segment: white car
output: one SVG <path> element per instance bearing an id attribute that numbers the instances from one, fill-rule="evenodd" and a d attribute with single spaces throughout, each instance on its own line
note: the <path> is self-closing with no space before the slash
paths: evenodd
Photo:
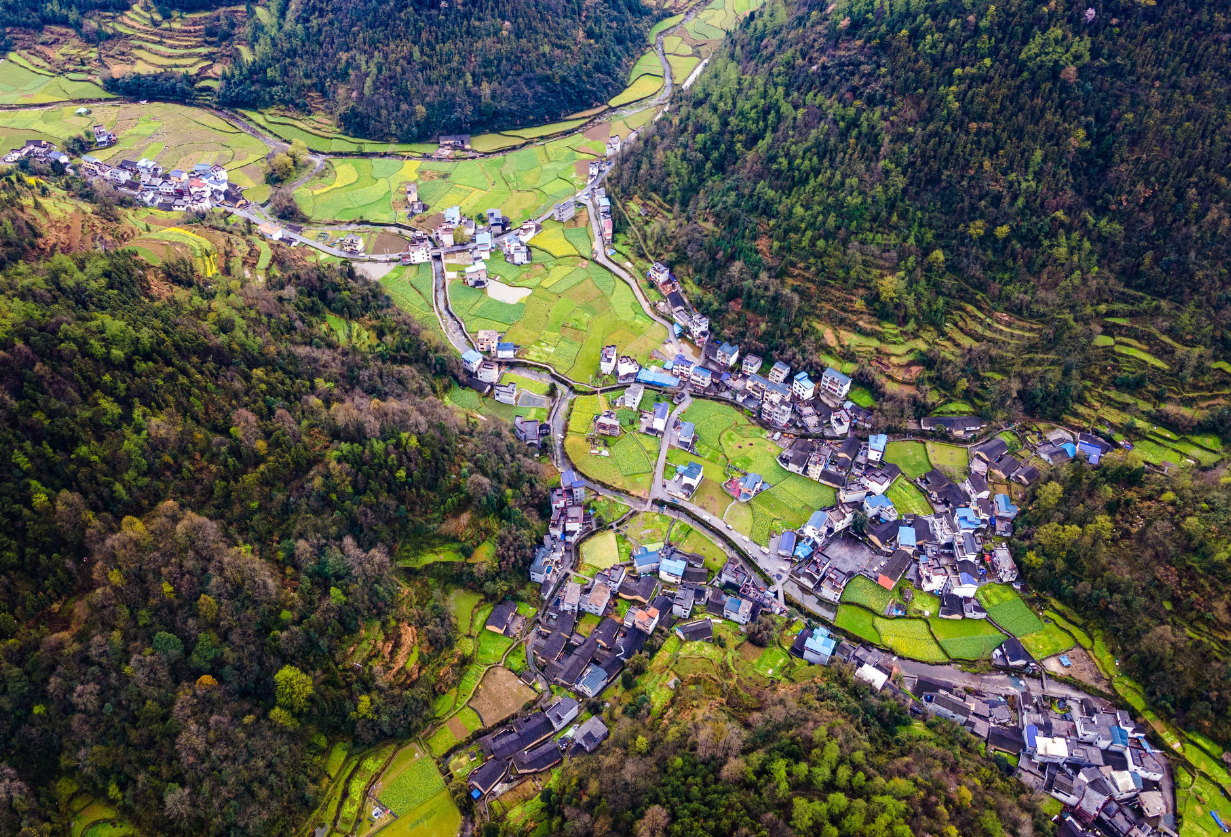
<path id="1" fill-rule="evenodd" d="M 761 553 L 765 555 L 769 555 L 769 549 L 765 547 L 761 547 Z"/>
<path id="2" fill-rule="evenodd" d="M 733 525 L 727 522 L 726 527 L 729 530 L 733 530 Z"/>

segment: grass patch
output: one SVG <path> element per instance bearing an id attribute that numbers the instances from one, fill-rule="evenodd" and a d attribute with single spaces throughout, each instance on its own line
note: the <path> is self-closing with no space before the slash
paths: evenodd
<path id="1" fill-rule="evenodd" d="M 923 515 L 931 514 L 933 510 L 925 495 L 912 483 L 904 479 L 898 478 L 885 493 L 900 515 L 906 515 L 910 514 Z"/>
<path id="2" fill-rule="evenodd" d="M 879 614 L 883 614 L 893 599 L 893 594 L 874 581 L 863 576 L 857 576 L 849 582 L 843 591 L 841 599 L 843 603 L 857 604 L 866 607 Z"/>
<path id="3" fill-rule="evenodd" d="M 931 463 L 937 468 L 955 480 L 963 479 L 968 472 L 969 464 L 969 457 L 967 449 L 960 446 L 929 442 L 926 445 L 927 455 Z"/>
<path id="4" fill-rule="evenodd" d="M 906 477 L 910 479 L 918 478 L 932 469 L 932 464 L 928 457 L 928 451 L 923 442 L 901 441 L 894 441 L 887 444 L 884 456 L 885 461 L 898 465 Z"/>
<path id="5" fill-rule="evenodd" d="M 1012 588 L 1006 585 L 988 584 L 980 587 L 975 595 L 978 600 L 988 611 L 989 617 L 999 626 L 1019 638 L 1043 630 L 1045 626 Z"/>
<path id="6" fill-rule="evenodd" d="M 1040 630 L 1021 636 L 1020 640 L 1027 651 L 1036 659 L 1041 659 L 1063 653 L 1073 648 L 1077 641 L 1056 624 L 1047 624 Z"/>

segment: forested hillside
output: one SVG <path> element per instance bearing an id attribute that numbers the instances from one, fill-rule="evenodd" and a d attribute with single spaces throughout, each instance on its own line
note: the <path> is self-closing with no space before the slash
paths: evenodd
<path id="1" fill-rule="evenodd" d="M 354 136 L 405 141 L 433 138 L 442 133 L 477 133 L 489 129 L 541 124 L 603 103 L 622 89 L 632 62 L 646 49 L 646 36 L 653 12 L 639 0 L 509 0 L 467 0 L 463 2 L 368 0 L 307 0 L 301 3 L 272 2 L 269 25 L 250 15 L 249 42 L 256 45 L 254 61 L 229 71 L 219 92 L 220 103 L 231 106 L 283 105 L 297 109 L 313 102 L 336 110 L 343 130 Z"/>
<path id="2" fill-rule="evenodd" d="M 1140 304 L 1146 295 L 1173 300 L 1172 315 L 1191 339 L 1227 350 L 1231 247 L 1231 124 L 1228 120 L 1231 17 L 1226 3 L 1134 3 L 969 4 L 951 0 L 886 3 L 870 0 L 774 0 L 738 31 L 685 103 L 645 138 L 639 153 L 621 165 L 616 181 L 621 192 L 660 199 L 674 217 L 654 242 L 693 272 L 707 294 L 700 300 L 730 333 L 751 335 L 773 347 L 801 343 L 830 288 L 856 295 L 874 316 L 897 323 L 942 324 L 960 299 L 1054 322 L 1058 329 L 1107 303 Z"/>
<path id="3" fill-rule="evenodd" d="M 714 700 L 713 687 L 700 676 L 679 688 L 670 720 L 622 720 L 606 746 L 595 757 L 569 763 L 559 792 L 548 789 L 543 796 L 553 832 L 577 836 L 631 834 L 646 837 L 668 834 L 725 837 L 754 834 L 808 837 L 906 837 L 925 834 L 972 837 L 1053 834 L 1054 827 L 1037 803 L 1011 775 L 1012 766 L 1000 755 L 995 763 L 978 753 L 976 739 L 945 721 L 915 722 L 893 698 L 877 696 L 837 665 L 814 685 Z"/>
<path id="4" fill-rule="evenodd" d="M 466 513 L 472 528 L 498 543 L 490 583 L 504 572 L 522 579 L 545 497 L 539 468 L 503 426 L 473 427 L 436 398 L 457 362 L 394 309 L 376 285 L 356 283 L 336 268 L 288 266 L 264 284 L 202 278 L 184 261 L 152 269 L 125 250 L 18 263 L 20 209 L 9 209 L 0 228 L 10 262 L 0 275 L 0 631 L 0 776 L 0 833 L 66 833 L 70 816 L 53 791 L 66 774 L 150 834 L 289 835 L 315 805 L 329 739 L 344 735 L 360 743 L 414 735 L 431 713 L 433 678 L 340 665 L 362 624 L 374 620 L 413 639 L 421 671 L 450 649 L 453 620 L 428 585 L 405 587 L 392 573 L 397 550 L 432 541 L 443 519 Z M 327 313 L 360 324 L 373 337 L 365 351 L 339 347 L 323 326 Z M 1 190 L 18 207 L 25 179 L 8 175 Z"/>
<path id="5" fill-rule="evenodd" d="M 1109 627 L 1120 668 L 1143 687 L 1154 708 L 1181 727 L 1231 744 L 1231 697 L 1226 686 L 1231 670 L 1231 604 L 1226 593 L 1231 577 L 1231 504 L 1226 485 L 1214 475 L 1167 477 L 1147 473 L 1135 453 L 1115 452 L 1094 472 L 1079 465 L 1059 471 L 1057 479 L 1041 486 L 1020 528 L 1022 568 L 1033 585 Z"/>

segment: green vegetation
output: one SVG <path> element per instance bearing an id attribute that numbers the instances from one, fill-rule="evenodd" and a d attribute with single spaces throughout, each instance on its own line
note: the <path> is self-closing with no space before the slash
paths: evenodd
<path id="1" fill-rule="evenodd" d="M 990 618 L 998 625 L 1019 638 L 1044 630 L 1045 626 L 1011 587 L 999 584 L 986 584 L 979 587 L 975 597 L 987 610 Z"/>
<path id="2" fill-rule="evenodd" d="M 893 599 L 893 594 L 874 581 L 863 576 L 857 576 L 849 582 L 843 591 L 841 601 L 861 605 L 878 614 L 883 614 Z"/>
<path id="3" fill-rule="evenodd" d="M 649 6 L 603 1 L 590 8 L 561 3 L 506 4 L 498 8 L 467 3 L 460 6 L 377 4 L 340 17 L 330 5 L 311 0 L 297 12 L 294 27 L 260 17 L 250 22 L 252 42 L 261 44 L 251 61 L 233 65 L 224 75 L 217 97 L 224 106 L 259 107 L 277 104 L 300 108 L 321 98 L 339 101 L 354 82 L 348 68 L 349 59 L 371 69 L 360 96 L 347 96 L 337 119 L 342 130 L 354 136 L 403 141 L 427 140 L 447 132 L 473 134 L 552 122 L 597 105 L 619 90 L 627 71 L 642 49 L 653 11 Z"/>
<path id="4" fill-rule="evenodd" d="M 884 456 L 885 461 L 898 465 L 907 479 L 915 479 L 932 470 L 932 464 L 928 457 L 928 450 L 924 443 L 918 442 L 912 442 L 894 441 L 887 444 Z"/>
<path id="5" fill-rule="evenodd" d="M 927 515 L 933 512 L 931 505 L 924 494 L 913 484 L 904 477 L 899 477 L 885 493 L 900 515 Z"/>
<path id="6" fill-rule="evenodd" d="M 987 621 L 971 619 L 952 620 L 935 617 L 928 621 L 932 632 L 947 655 L 955 659 L 974 660 L 990 658 L 992 651 L 1005 641 L 1006 637 Z"/>
<path id="7" fill-rule="evenodd" d="M 379 802 L 390 809 L 396 817 L 403 817 L 413 809 L 444 789 L 445 785 L 433 760 L 422 753 L 417 746 L 412 744 L 397 753 L 380 780 Z"/>
<path id="8" fill-rule="evenodd" d="M 928 442 L 926 446 L 927 457 L 934 467 L 943 472 L 952 479 L 959 481 L 967 475 L 969 465 L 968 452 L 966 448 L 952 445 Z"/>
<path id="9" fill-rule="evenodd" d="M 19 691 L 4 686 L 0 736 L 11 741 L 30 717 L 38 717 L 54 746 L 6 752 L 3 759 L 31 790 L 20 818 L 39 832 L 52 828 L 35 799 L 44 798 L 42 760 L 103 746 L 110 752 L 107 771 L 73 776 L 92 799 L 116 798 L 117 824 L 88 829 L 119 834 L 123 822 L 161 822 L 168 812 L 189 832 L 295 833 L 315 806 L 343 799 L 327 786 L 332 774 L 346 787 L 338 828 L 348 832 L 357 820 L 366 779 L 380 770 L 393 747 L 362 756 L 352 776 L 339 740 L 411 739 L 422 731 L 435 695 L 467 683 L 453 665 L 457 629 L 436 573 L 443 565 L 400 575 L 387 549 L 408 555 L 494 543 L 483 582 L 496 597 L 518 589 L 542 520 L 536 500 L 541 471 L 502 425 L 465 423 L 431 393 L 449 390 L 445 349 L 392 306 L 377 284 L 351 281 L 333 267 L 295 267 L 276 257 L 262 282 L 235 274 L 222 279 L 179 259 L 151 267 L 128 249 L 82 252 L 40 263 L 21 249 L 39 243 L 32 224 L 67 205 L 55 179 L 36 180 L 12 169 L 0 179 L 0 213 L 8 230 L 0 279 L 0 351 L 29 359 L 29 366 L 5 364 L 0 424 L 7 478 L 0 488 L 6 551 L 13 559 L 0 600 L 0 628 L 6 636 L 0 682 L 23 684 Z M 127 674 L 131 654 L 96 656 L 82 667 L 79 652 L 108 642 L 148 651 L 158 677 Z M 79 206 L 101 230 L 128 230 L 130 209 Z M 76 719 L 47 680 L 54 675 L 72 695 L 111 695 Z M 60 603 L 73 601 L 73 621 L 55 624 L 66 642 L 52 650 L 42 638 Z M 194 241 L 214 242 L 220 230 L 197 224 L 163 235 Z M 240 738 L 182 736 L 183 729 L 243 730 Z M 19 833 L 12 806 L 0 806 L 0 833 Z M 247 691 L 223 687 L 241 658 Z M 150 796 L 116 791 L 149 782 L 167 790 Z M 458 596 L 454 604 L 467 621 L 477 601 Z M 40 338 L 52 326 L 59 332 L 53 344 Z M 128 682 L 123 698 L 108 684 Z M 312 632 L 312 642 L 285 641 Z"/>
<path id="10" fill-rule="evenodd" d="M 1026 634 L 1019 637 L 1028 653 L 1036 659 L 1040 660 L 1054 655 L 1063 653 L 1073 648 L 1076 644 L 1075 639 L 1057 625 L 1053 623 L 1045 625 L 1043 629 Z"/>

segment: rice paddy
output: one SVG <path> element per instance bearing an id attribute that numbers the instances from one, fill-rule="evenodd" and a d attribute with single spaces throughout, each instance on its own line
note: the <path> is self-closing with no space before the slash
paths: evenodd
<path id="1" fill-rule="evenodd" d="M 1030 609 L 1016 592 L 1006 585 L 994 584 L 987 584 L 978 588 L 976 599 L 987 609 L 990 618 L 1003 629 L 1020 638 L 1044 629 L 1044 624 Z"/>

